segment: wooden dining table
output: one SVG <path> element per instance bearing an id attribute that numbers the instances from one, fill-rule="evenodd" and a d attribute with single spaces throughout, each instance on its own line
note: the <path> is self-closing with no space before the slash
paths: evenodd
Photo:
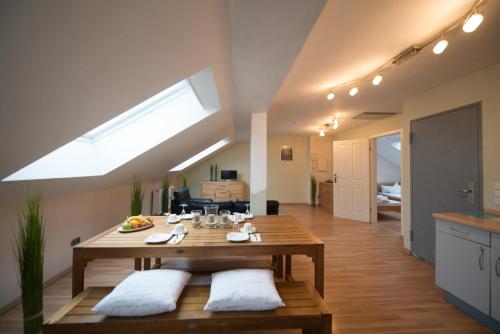
<path id="1" fill-rule="evenodd" d="M 285 278 L 292 279 L 291 255 L 304 255 L 311 258 L 314 266 L 314 286 L 320 295 L 324 296 L 324 243 L 310 231 L 289 215 L 275 215 L 273 216 L 256 216 L 249 221 L 254 225 L 261 238 L 261 242 L 230 242 L 226 240 L 226 235 L 231 229 L 218 228 L 210 229 L 205 227 L 199 228 L 192 228 L 190 220 L 182 221 L 187 230 L 185 238 L 179 243 L 175 245 L 166 243 L 160 244 L 145 244 L 144 239 L 152 233 L 167 233 L 172 230 L 172 226 L 165 223 L 166 216 L 152 216 L 154 227 L 145 230 L 128 233 L 122 233 L 117 230 L 120 224 L 96 236 L 77 245 L 73 248 L 72 291 L 73 298 L 84 290 L 84 282 L 85 268 L 88 261 L 104 258 L 125 258 L 136 259 L 136 270 L 141 259 L 180 258 L 205 258 L 209 261 L 215 257 L 240 256 L 253 256 L 270 255 L 281 259 L 285 258 Z"/>

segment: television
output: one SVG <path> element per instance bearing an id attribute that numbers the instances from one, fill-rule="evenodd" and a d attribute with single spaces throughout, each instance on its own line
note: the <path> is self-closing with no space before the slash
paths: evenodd
<path id="1" fill-rule="evenodd" d="M 237 170 L 221 170 L 221 180 L 237 180 Z"/>

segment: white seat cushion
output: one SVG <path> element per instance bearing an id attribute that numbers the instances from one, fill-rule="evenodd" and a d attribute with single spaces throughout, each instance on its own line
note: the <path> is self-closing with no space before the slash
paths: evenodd
<path id="1" fill-rule="evenodd" d="M 100 301 L 91 311 L 108 316 L 143 316 L 169 312 L 175 310 L 177 300 L 192 274 L 180 270 L 162 269 L 157 270 L 137 271 L 129 276 L 113 289 L 113 291 Z"/>
<path id="2" fill-rule="evenodd" d="M 219 272 L 212 274 L 212 280 L 209 300 L 204 309 L 210 311 L 260 311 L 276 309 L 285 306 L 275 286 L 272 270 L 263 269 L 238 269 L 227 271 Z"/>

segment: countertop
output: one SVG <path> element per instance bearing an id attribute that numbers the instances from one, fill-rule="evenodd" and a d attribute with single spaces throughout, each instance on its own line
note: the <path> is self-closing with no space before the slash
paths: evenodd
<path id="1" fill-rule="evenodd" d="M 496 213 L 487 212 L 483 218 L 481 214 L 471 214 L 455 212 L 445 212 L 441 213 L 434 213 L 433 218 L 452 222 L 472 227 L 491 232 L 496 233 L 500 233 L 500 215 L 496 215 Z"/>

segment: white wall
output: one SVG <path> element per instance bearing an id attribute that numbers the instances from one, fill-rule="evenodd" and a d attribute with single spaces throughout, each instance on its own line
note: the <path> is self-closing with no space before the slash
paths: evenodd
<path id="1" fill-rule="evenodd" d="M 410 149 L 408 137 L 411 120 L 441 112 L 480 101 L 482 116 L 482 147 L 483 169 L 483 202 L 484 208 L 496 210 L 500 210 L 500 206 L 494 204 L 494 181 L 500 181 L 500 156 L 499 152 L 500 140 L 500 62 L 482 70 L 452 81 L 406 100 L 403 106 L 403 136 L 402 140 L 403 152 L 403 162 L 410 162 Z M 410 247 L 409 234 L 411 226 L 411 216 L 410 197 L 411 193 L 410 176 L 410 163 L 403 163 L 403 196 L 406 200 L 402 203 L 402 219 L 405 245 L 406 249 Z"/>
<path id="2" fill-rule="evenodd" d="M 129 214 L 130 206 L 130 186 L 122 187 L 99 191 L 49 199 L 43 202 L 43 209 L 46 220 L 45 241 L 44 280 L 51 278 L 72 265 L 72 249 L 69 241 L 78 236 L 83 241 L 121 222 Z M 9 303 L 20 295 L 17 278 L 17 265 L 13 249 L 14 235 L 17 231 L 17 208 L 13 206 L 0 208 L 0 216 L 2 220 L 0 227 L 0 266 L 2 274 L 2 284 L 0 284 L 0 307 Z M 151 184 L 145 184 L 145 193 L 143 207 L 143 213 L 150 213 L 150 196 Z"/>
<path id="3" fill-rule="evenodd" d="M 400 181 L 401 177 L 401 172 L 400 167 L 391 162 L 380 155 L 377 155 L 377 182 L 393 182 Z"/>

